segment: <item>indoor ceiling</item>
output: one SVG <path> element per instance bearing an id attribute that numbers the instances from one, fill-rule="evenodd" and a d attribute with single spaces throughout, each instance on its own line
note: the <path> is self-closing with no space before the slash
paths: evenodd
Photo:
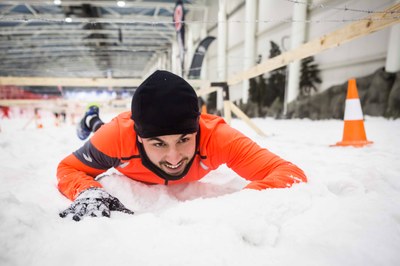
<path id="1" fill-rule="evenodd" d="M 87 1 L 71 0 L 67 1 L 39 0 L 22 1 L 11 0 L 9 1 L 0 1 L 0 76 L 35 77 L 89 77 L 142 78 L 146 69 L 150 67 L 160 55 L 171 52 L 171 44 L 177 39 L 172 19 L 176 0 L 155 0 L 119 1 L 107 0 Z M 187 17 L 196 17 L 202 20 L 205 13 L 205 0 L 183 1 Z"/>

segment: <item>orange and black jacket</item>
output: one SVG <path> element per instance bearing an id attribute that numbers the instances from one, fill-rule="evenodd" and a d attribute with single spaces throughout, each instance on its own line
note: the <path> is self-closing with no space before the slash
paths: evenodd
<path id="1" fill-rule="evenodd" d="M 177 180 L 169 180 L 167 184 L 175 184 L 195 181 L 202 178 L 211 171 L 217 169 L 221 164 L 225 164 L 243 178 L 252 181 L 245 187 L 259 190 L 267 188 L 283 188 L 290 187 L 293 183 L 306 182 L 306 177 L 302 170 L 293 164 L 284 160 L 266 149 L 259 146 L 250 139 L 231 127 L 220 117 L 207 114 L 201 114 L 200 121 L 200 127 L 196 153 L 191 166 L 186 175 Z M 134 122 L 131 118 L 131 112 L 125 112 L 120 114 L 110 122 L 104 125 L 79 149 L 61 161 L 57 168 L 58 188 L 65 196 L 72 200 L 82 191 L 91 187 L 101 187 L 101 184 L 93 178 L 113 167 L 126 176 L 137 181 L 153 184 L 165 184 L 166 180 L 153 172 L 142 163 L 143 156 L 140 151 L 134 126 Z"/>

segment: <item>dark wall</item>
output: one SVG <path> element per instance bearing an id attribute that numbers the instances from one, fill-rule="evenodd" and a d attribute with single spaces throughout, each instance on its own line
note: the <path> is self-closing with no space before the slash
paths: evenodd
<path id="1" fill-rule="evenodd" d="M 356 82 L 363 112 L 364 115 L 377 116 L 381 116 L 393 118 L 400 118 L 400 72 L 394 73 L 388 73 L 382 67 L 374 73 L 364 77 L 356 78 Z M 333 86 L 322 92 L 305 99 L 295 101 L 288 105 L 287 118 L 298 118 L 327 119 L 332 118 L 343 119 L 344 115 L 346 95 L 347 93 L 347 82 L 339 85 Z"/>

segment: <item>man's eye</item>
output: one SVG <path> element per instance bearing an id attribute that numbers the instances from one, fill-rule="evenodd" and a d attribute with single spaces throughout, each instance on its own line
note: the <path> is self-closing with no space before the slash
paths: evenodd
<path id="1" fill-rule="evenodd" d="M 153 146 L 158 147 L 163 147 L 166 145 L 163 143 L 154 143 Z"/>
<path id="2" fill-rule="evenodd" d="M 182 138 L 182 140 L 181 138 L 179 142 L 182 143 L 188 142 L 190 139 L 188 138 Z"/>

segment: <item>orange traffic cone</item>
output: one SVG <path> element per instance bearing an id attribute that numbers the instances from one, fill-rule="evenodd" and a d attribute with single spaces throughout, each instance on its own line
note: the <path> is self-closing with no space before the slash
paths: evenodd
<path id="1" fill-rule="evenodd" d="M 43 128 L 43 125 L 41 120 L 41 116 L 39 112 L 39 109 L 37 108 L 35 108 L 34 113 L 34 118 L 36 125 L 37 128 Z"/>
<path id="2" fill-rule="evenodd" d="M 356 85 L 356 79 L 350 79 L 348 83 L 348 88 L 346 101 L 345 105 L 344 122 L 344 128 L 343 137 L 342 141 L 338 142 L 334 145 L 330 146 L 349 146 L 360 147 L 374 143 L 367 140 L 365 131 L 364 126 L 363 115 Z"/>
<path id="3" fill-rule="evenodd" d="M 207 107 L 204 103 L 201 107 L 201 113 L 203 114 L 207 114 Z"/>
<path id="4" fill-rule="evenodd" d="M 43 128 L 43 125 L 41 121 L 41 117 L 42 116 L 39 115 L 35 116 L 36 127 L 40 129 L 41 128 Z"/>

